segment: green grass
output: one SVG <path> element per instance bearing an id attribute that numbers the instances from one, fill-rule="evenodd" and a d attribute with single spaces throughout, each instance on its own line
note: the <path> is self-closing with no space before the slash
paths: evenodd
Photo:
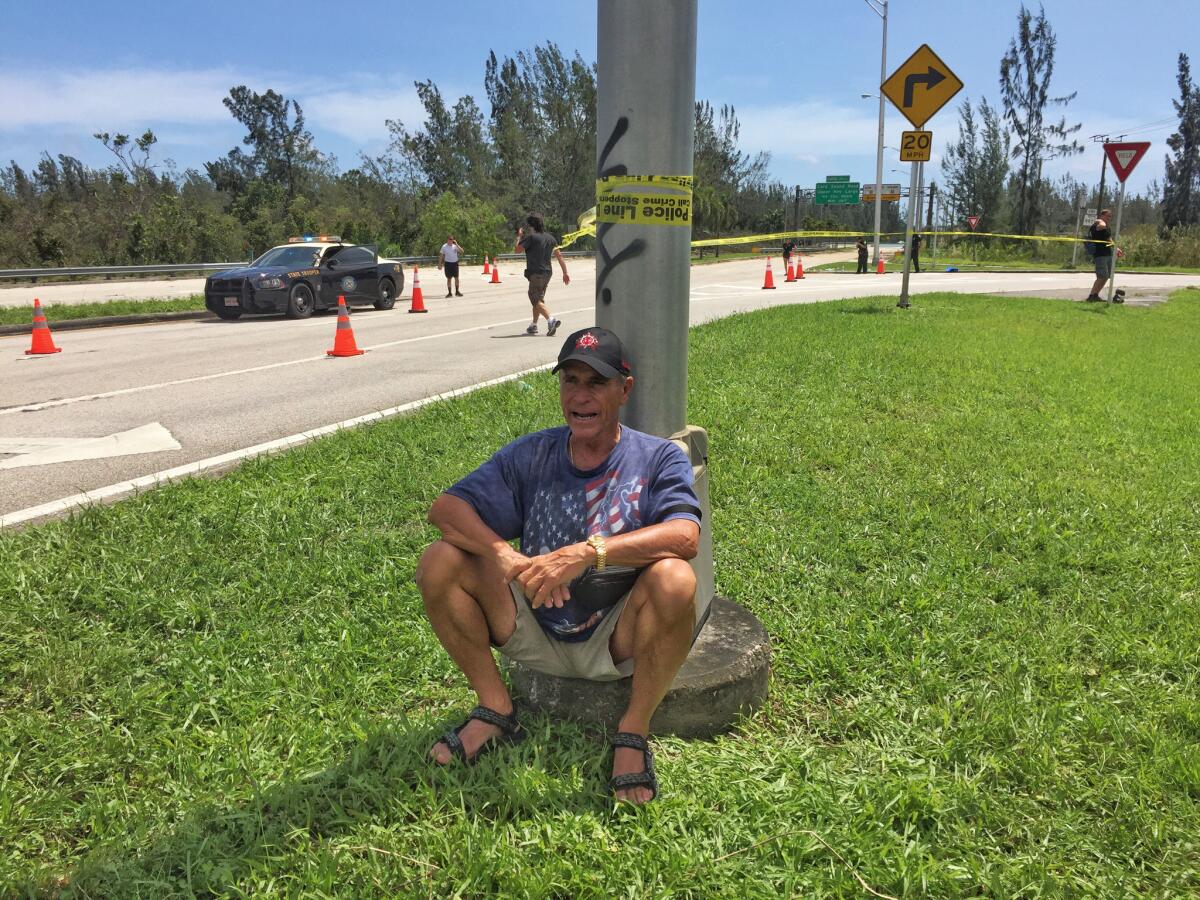
<path id="1" fill-rule="evenodd" d="M 98 317 L 108 317 L 167 312 L 204 310 L 205 306 L 203 294 L 183 298 L 136 300 L 119 300 L 72 305 L 68 304 L 43 304 L 43 310 L 49 322 Z M 28 306 L 0 308 L 0 325 L 30 324 L 32 315 L 32 303 Z"/>
<path id="2" fill-rule="evenodd" d="M 438 728 L 459 720 L 472 698 L 426 626 L 410 575 L 432 531 L 422 519 L 436 493 L 511 437 L 558 420 L 550 375 L 480 393 L 249 464 L 220 480 L 196 479 L 0 540 L 0 894 L 76 891 L 79 896 L 181 895 L 862 896 L 859 880 L 890 896 L 1181 896 L 1200 892 L 1200 626 L 1196 537 L 1200 530 L 1200 291 L 1187 291 L 1154 308 L 1099 307 L 1024 298 L 923 294 L 906 313 L 890 297 L 780 308 L 714 322 L 691 332 L 689 419 L 709 428 L 718 589 L 761 617 L 774 649 L 770 703 L 731 734 L 712 742 L 657 739 L 663 796 L 644 810 L 614 810 L 602 791 L 608 763 L 598 734 L 532 717 L 533 740 L 468 768 L 433 772 L 422 759 Z"/>

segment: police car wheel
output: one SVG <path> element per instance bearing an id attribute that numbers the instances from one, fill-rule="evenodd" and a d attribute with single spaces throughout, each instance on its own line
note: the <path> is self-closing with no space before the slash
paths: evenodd
<path id="1" fill-rule="evenodd" d="M 237 320 L 242 314 L 242 309 L 226 308 L 216 308 L 215 313 L 220 319 L 227 320 Z"/>
<path id="2" fill-rule="evenodd" d="M 394 284 L 390 278 L 380 279 L 378 296 L 373 306 L 378 310 L 386 310 L 391 309 L 395 306 L 396 300 L 396 292 Z"/>
<path id="3" fill-rule="evenodd" d="M 314 307 L 313 292 L 307 284 L 301 283 L 293 286 L 290 293 L 286 313 L 287 317 L 297 319 L 306 318 L 312 315 Z"/>

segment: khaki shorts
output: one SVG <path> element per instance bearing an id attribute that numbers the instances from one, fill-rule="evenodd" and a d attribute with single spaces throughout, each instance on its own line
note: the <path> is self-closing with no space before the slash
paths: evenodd
<path id="1" fill-rule="evenodd" d="M 515 629 L 508 641 L 497 649 L 506 657 L 538 671 L 557 676 L 599 681 L 611 681 L 631 676 L 633 669 L 633 658 L 618 665 L 614 664 L 609 649 L 610 639 L 629 598 L 629 593 L 622 597 L 585 641 L 567 642 L 554 639 L 543 630 L 536 617 L 518 582 L 514 580 L 509 584 L 516 609 Z"/>
<path id="2" fill-rule="evenodd" d="M 526 276 L 529 282 L 528 291 L 528 296 L 532 305 L 536 305 L 543 302 L 546 292 L 548 284 L 551 278 L 551 274 L 543 274 L 531 273 Z"/>

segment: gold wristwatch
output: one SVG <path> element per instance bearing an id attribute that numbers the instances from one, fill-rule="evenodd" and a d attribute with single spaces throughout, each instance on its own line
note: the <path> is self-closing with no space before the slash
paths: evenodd
<path id="1" fill-rule="evenodd" d="M 587 544 L 594 548 L 596 552 L 596 562 L 593 569 L 598 572 L 604 570 L 607 564 L 607 550 L 606 543 L 602 535 L 596 534 L 591 534 L 586 540 Z"/>

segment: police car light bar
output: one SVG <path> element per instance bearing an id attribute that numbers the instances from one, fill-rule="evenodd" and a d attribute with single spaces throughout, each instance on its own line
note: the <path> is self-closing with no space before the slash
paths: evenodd
<path id="1" fill-rule="evenodd" d="M 342 242 L 342 237 L 335 235 L 305 235 L 297 237 L 288 237 L 288 243 L 315 242 L 321 242 L 338 243 Z"/>

